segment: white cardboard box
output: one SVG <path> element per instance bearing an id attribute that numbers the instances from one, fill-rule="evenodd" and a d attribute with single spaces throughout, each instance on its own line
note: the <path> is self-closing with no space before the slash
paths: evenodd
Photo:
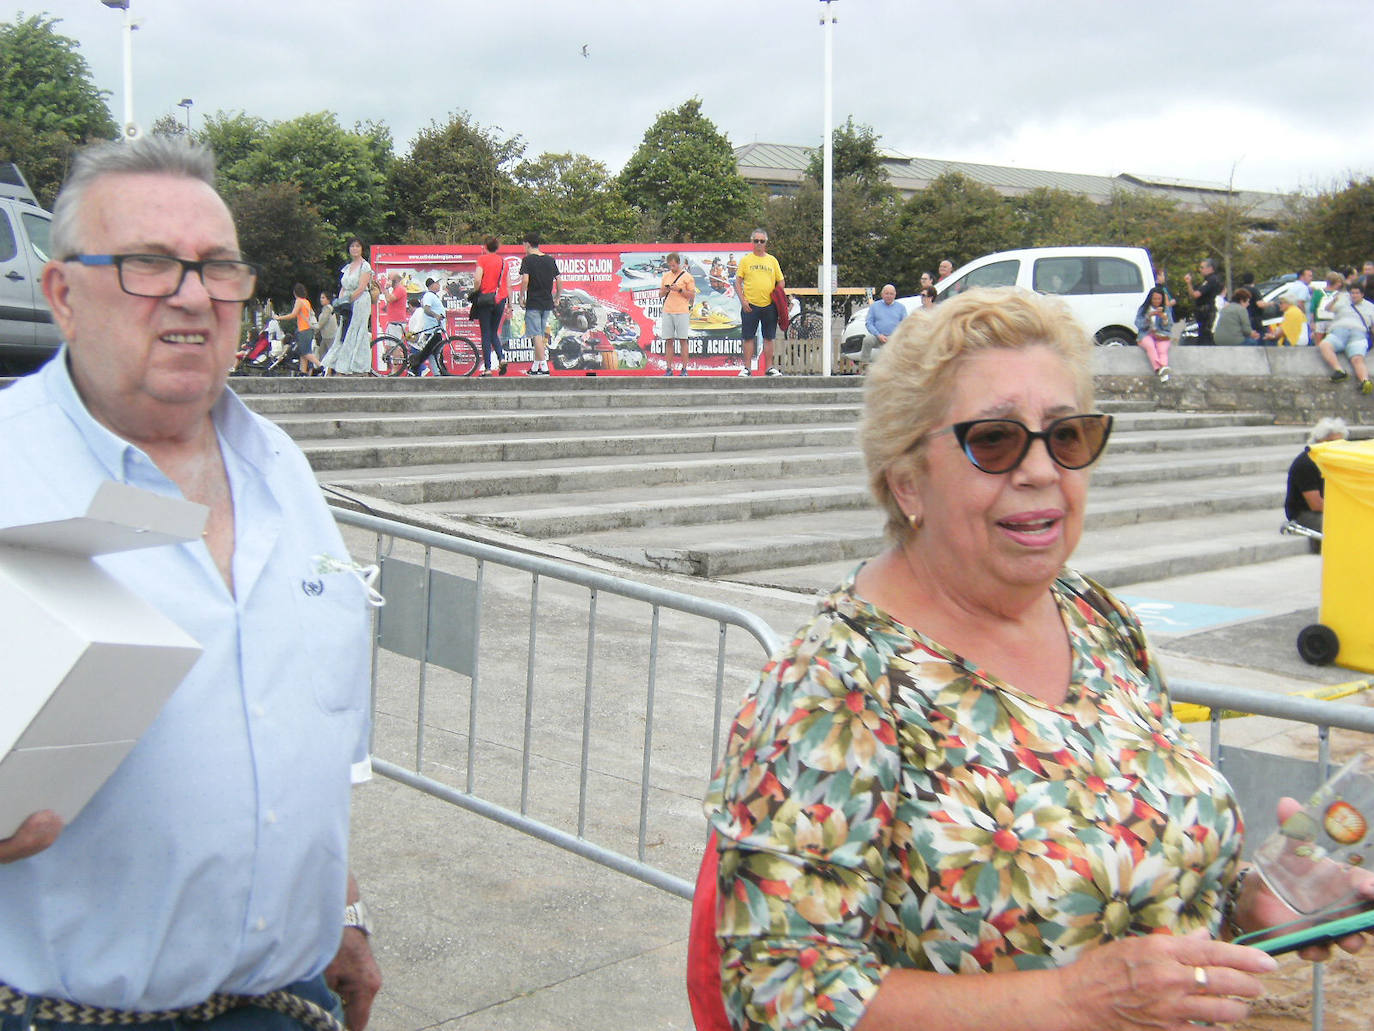
<path id="1" fill-rule="evenodd" d="M 201 646 L 162 614 L 112 578 L 91 559 L 97 555 L 173 544 L 199 537 L 209 512 L 204 506 L 109 481 L 98 490 L 85 517 L 0 529 L 0 651 L 6 667 L 0 680 L 0 839 L 11 835 L 31 812 L 51 808 L 69 823 L 117 767 L 200 656 Z"/>

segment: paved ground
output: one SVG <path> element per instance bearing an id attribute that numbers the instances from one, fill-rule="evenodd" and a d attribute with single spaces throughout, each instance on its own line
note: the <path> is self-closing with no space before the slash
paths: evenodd
<path id="1" fill-rule="evenodd" d="M 428 1028 L 587 1031 L 691 1028 L 682 982 L 688 902 L 381 777 L 356 792 L 354 867 L 379 924 L 375 947 L 387 981 L 371 1025 L 380 1031 Z M 632 654 L 645 620 L 607 599 L 599 601 L 592 744 L 582 747 L 580 713 L 586 666 L 586 630 L 574 617 L 581 602 L 543 585 L 531 735 L 530 811 L 552 823 L 566 824 L 578 807 L 577 749 L 589 748 L 588 834 L 633 853 L 642 718 L 642 675 Z M 1122 592 L 1141 607 L 1170 676 L 1277 691 L 1354 679 L 1350 670 L 1306 667 L 1296 656 L 1291 628 L 1308 620 L 1320 596 L 1320 559 L 1305 555 L 1265 564 L 1136 585 Z M 714 668 L 715 644 L 711 632 L 675 626 L 665 615 L 654 725 L 652 814 L 648 824 L 648 860 L 675 875 L 691 879 L 704 825 L 697 802 L 710 764 L 710 685 L 699 684 L 703 666 Z M 518 806 L 528 599 L 519 583 L 487 567 L 481 654 L 483 691 L 475 750 L 477 791 Z M 462 787 L 468 768 L 467 679 L 446 674 L 428 680 L 426 771 Z M 752 609 L 783 634 L 802 620 L 811 602 L 785 592 L 664 576 L 654 582 Z M 382 664 L 377 753 L 409 761 L 415 748 L 414 687 L 405 670 Z M 740 638 L 725 650 L 727 709 L 762 656 L 754 642 Z M 1249 719 L 1237 739 L 1303 755 L 1316 746 Z M 356 538 L 355 553 L 371 546 Z"/>

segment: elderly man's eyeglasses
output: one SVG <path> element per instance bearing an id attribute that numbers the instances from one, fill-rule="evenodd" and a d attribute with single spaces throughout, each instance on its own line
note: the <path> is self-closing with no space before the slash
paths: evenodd
<path id="1" fill-rule="evenodd" d="M 1032 431 L 1020 421 L 1008 419 L 983 419 L 960 422 L 931 433 L 930 438 L 952 432 L 961 449 L 976 468 L 991 474 L 1009 473 L 1021 464 L 1035 439 L 1043 440 L 1053 461 L 1067 470 L 1084 469 L 1098 458 L 1106 445 L 1112 426 L 1112 415 L 1094 413 L 1064 417 L 1051 421 L 1041 432 Z"/>
<path id="2" fill-rule="evenodd" d="M 166 255 L 142 254 L 77 254 L 63 260 L 93 267 L 112 266 L 116 268 L 121 289 L 131 295 L 150 298 L 167 298 L 179 293 L 187 272 L 196 272 L 211 300 L 230 302 L 244 302 L 253 297 L 259 269 L 255 264 L 237 260 L 214 259 L 202 261 L 190 261 Z"/>
<path id="3" fill-rule="evenodd" d="M 750 243 L 757 244 L 765 244 L 769 241 L 765 238 L 753 238 Z"/>

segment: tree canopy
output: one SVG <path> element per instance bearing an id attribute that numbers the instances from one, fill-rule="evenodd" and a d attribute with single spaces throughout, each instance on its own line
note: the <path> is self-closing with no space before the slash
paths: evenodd
<path id="1" fill-rule="evenodd" d="M 618 177 L 625 199 L 640 212 L 648 238 L 670 242 L 723 241 L 747 232 L 757 206 L 749 186 L 738 173 L 733 150 L 727 138 L 701 113 L 702 100 L 694 97 L 673 110 L 661 112 Z"/>
<path id="2" fill-rule="evenodd" d="M 96 88 L 77 41 L 56 32 L 59 19 L 43 15 L 20 16 L 14 22 L 0 22 L 0 157 L 17 162 L 42 204 L 50 207 L 65 175 L 74 149 L 90 141 L 114 138 L 117 130 L 106 105 L 107 93 Z"/>

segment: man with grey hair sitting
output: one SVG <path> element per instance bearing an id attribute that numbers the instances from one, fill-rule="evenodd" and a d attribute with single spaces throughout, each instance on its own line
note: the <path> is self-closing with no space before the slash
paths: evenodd
<path id="1" fill-rule="evenodd" d="M 369 710 L 367 598 L 306 459 L 283 431 L 247 409 L 225 383 L 238 342 L 243 304 L 255 296 L 257 268 L 242 257 L 232 216 L 215 188 L 214 154 L 184 140 L 154 136 L 130 143 L 98 145 L 79 154 L 56 202 L 42 287 L 66 345 L 42 370 L 0 392 L 0 527 L 65 519 L 84 513 L 96 491 L 110 480 L 204 506 L 209 514 L 200 540 L 99 558 L 104 571 L 180 626 L 203 650 L 198 661 L 98 793 L 66 825 L 52 810 L 36 811 L 0 842 L 0 1031 L 135 1023 L 152 1031 L 195 1025 L 211 1031 L 364 1027 L 381 980 L 366 937 L 370 929 L 347 865 L 351 780 L 366 775 Z M 9 641 L 10 648 L 45 648 L 42 641 Z M 283 622 L 311 633 L 282 633 Z"/>
<path id="2" fill-rule="evenodd" d="M 1291 464 L 1288 473 L 1284 507 L 1287 520 L 1320 533 L 1323 527 L 1324 497 L 1324 481 L 1320 470 L 1309 454 L 1312 445 L 1329 441 L 1347 439 L 1349 435 L 1346 423 L 1340 417 L 1326 417 L 1318 421 L 1308 435 L 1307 445 Z M 1320 551 L 1320 540 L 1314 537 L 1311 541 L 1311 550 L 1315 553 Z"/>
<path id="3" fill-rule="evenodd" d="M 889 337 L 907 314 L 906 308 L 896 302 L 896 287 L 889 283 L 882 288 L 879 300 L 870 306 L 865 322 L 866 331 L 858 361 L 865 370 L 872 359 L 872 353 L 875 348 L 885 345 Z"/>

